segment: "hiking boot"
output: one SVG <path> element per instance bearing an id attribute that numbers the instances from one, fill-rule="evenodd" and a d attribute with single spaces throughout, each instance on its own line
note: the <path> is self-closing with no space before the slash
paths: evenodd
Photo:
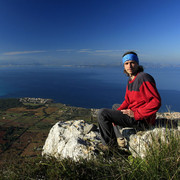
<path id="1" fill-rule="evenodd" d="M 119 146 L 123 148 L 125 147 L 125 139 L 126 138 L 121 137 L 117 138 L 118 147 Z"/>

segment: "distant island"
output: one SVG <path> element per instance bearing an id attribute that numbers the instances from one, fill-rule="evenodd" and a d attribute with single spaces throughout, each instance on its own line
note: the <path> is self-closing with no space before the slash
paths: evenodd
<path id="1" fill-rule="evenodd" d="M 113 67 L 122 66 L 122 64 L 120 61 L 116 63 L 110 63 L 94 64 L 59 64 L 55 63 L 57 64 L 50 63 L 52 64 L 35 63 L 29 63 L 25 64 L 19 63 L 6 63 L 0 64 L 0 67 L 22 67 L 35 66 L 39 67 L 38 66 L 46 67 L 50 66 L 49 67 L 53 66 L 60 67 Z M 153 63 L 143 62 L 141 63 L 144 67 L 149 68 L 180 68 L 180 64 L 175 64 Z"/>

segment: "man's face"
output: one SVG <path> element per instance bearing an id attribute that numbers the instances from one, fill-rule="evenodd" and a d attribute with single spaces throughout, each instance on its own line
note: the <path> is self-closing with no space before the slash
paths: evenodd
<path id="1" fill-rule="evenodd" d="M 136 75 L 138 67 L 138 65 L 136 61 L 130 60 L 128 62 L 127 60 L 124 64 L 124 68 L 129 75 L 129 76 Z"/>

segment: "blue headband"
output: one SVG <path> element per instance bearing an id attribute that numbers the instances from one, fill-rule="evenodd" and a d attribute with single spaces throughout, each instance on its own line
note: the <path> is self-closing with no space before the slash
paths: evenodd
<path id="1" fill-rule="evenodd" d="M 128 54 L 124 56 L 122 60 L 123 64 L 127 61 L 132 60 L 137 62 L 137 64 L 139 64 L 139 60 L 137 56 L 138 55 L 132 54 Z"/>

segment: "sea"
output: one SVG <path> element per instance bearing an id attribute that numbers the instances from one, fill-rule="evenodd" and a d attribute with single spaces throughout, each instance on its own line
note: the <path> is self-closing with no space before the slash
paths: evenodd
<path id="1" fill-rule="evenodd" d="M 122 103 L 124 99 L 126 86 L 128 78 L 123 72 L 122 67 L 118 66 L 37 66 L 12 66 L 0 67 L 0 98 L 10 98 L 31 97 L 35 97 L 53 99 L 55 103 L 61 103 L 73 106 L 88 108 L 111 108 L 114 103 Z M 180 75 L 180 67 L 146 67 L 145 71 L 153 76 L 156 82 L 157 88 L 161 96 L 162 101 L 162 105 L 159 112 L 180 112 L 180 87 L 179 83 Z"/>

